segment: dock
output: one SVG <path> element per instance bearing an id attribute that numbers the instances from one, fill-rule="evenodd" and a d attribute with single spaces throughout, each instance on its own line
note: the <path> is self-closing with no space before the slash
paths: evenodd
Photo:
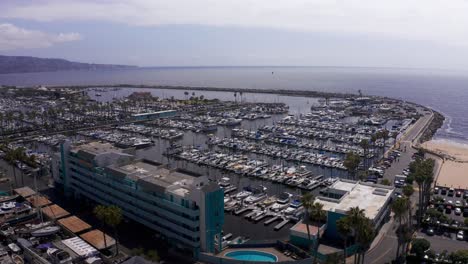
<path id="1" fill-rule="evenodd" d="M 235 215 L 239 215 L 243 214 L 243 213 L 254 209 L 254 207 L 246 207 L 241 209 L 240 209 L 234 212 Z"/>
<path id="2" fill-rule="evenodd" d="M 274 221 L 278 221 L 276 220 L 280 219 L 280 216 L 276 216 L 264 222 L 264 225 L 268 225 L 274 222 Z"/>
<path id="3" fill-rule="evenodd" d="M 291 221 L 288 219 L 284 219 L 283 221 L 274 227 L 274 230 L 277 231 L 281 229 L 283 227 Z"/>

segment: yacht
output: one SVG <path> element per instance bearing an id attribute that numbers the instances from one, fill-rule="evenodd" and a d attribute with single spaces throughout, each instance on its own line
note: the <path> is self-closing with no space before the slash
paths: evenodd
<path id="1" fill-rule="evenodd" d="M 245 187 L 242 191 L 236 194 L 235 197 L 238 200 L 242 200 L 250 196 L 251 194 L 252 196 L 252 189 L 249 187 Z"/>
<path id="2" fill-rule="evenodd" d="M 283 209 L 289 206 L 290 197 L 292 196 L 292 195 L 286 192 L 282 192 L 284 193 L 280 194 L 275 203 L 272 205 L 271 210 L 276 211 L 282 210 Z"/>
<path id="3" fill-rule="evenodd" d="M 263 189 L 259 189 L 255 188 L 256 189 L 253 189 L 252 195 L 251 195 L 244 199 L 245 203 L 250 204 L 256 203 L 266 198 L 267 196 L 267 195 Z"/>
<path id="4" fill-rule="evenodd" d="M 223 177 L 218 183 L 221 189 L 222 188 L 224 190 L 224 194 L 226 194 L 236 190 L 238 188 L 230 183 L 230 179 L 226 177 Z"/>

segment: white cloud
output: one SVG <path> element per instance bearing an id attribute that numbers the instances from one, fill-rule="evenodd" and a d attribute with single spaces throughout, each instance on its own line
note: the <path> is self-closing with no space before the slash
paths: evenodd
<path id="1" fill-rule="evenodd" d="M 30 19 L 40 21 L 107 21 L 143 26 L 174 24 L 190 24 L 218 26 L 263 27 L 305 31 L 357 34 L 377 34 L 392 37 L 440 42 L 455 45 L 468 45 L 468 1 L 462 0 L 301 0 L 171 0 L 82 0 L 78 1 L 68 0 L 43 0 L 25 4 L 13 4 L 0 6 L 0 17 Z"/>
<path id="2" fill-rule="evenodd" d="M 76 33 L 65 33 L 53 34 L 47 33 L 40 31 L 34 30 L 30 30 L 18 27 L 12 24 L 5 23 L 0 25 L 0 51 L 13 50 L 18 49 L 41 48 L 49 47 L 57 43 L 67 42 L 72 41 L 80 40 L 82 38 L 80 34 Z"/>

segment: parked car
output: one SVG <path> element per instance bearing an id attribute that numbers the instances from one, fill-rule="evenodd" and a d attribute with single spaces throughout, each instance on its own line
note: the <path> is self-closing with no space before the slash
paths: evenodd
<path id="1" fill-rule="evenodd" d="M 457 240 L 464 240 L 464 232 L 465 231 L 461 230 L 457 233 Z"/>
<path id="2" fill-rule="evenodd" d="M 448 194 L 447 193 L 447 189 L 446 188 L 442 188 L 441 190 L 441 194 L 444 195 Z"/>
<path id="3" fill-rule="evenodd" d="M 463 196 L 464 199 L 467 199 L 468 197 L 468 190 L 465 190 Z"/>
<path id="4" fill-rule="evenodd" d="M 462 212 L 460 208 L 456 207 L 458 208 L 455 208 L 455 212 L 453 212 L 457 215 L 461 215 Z"/>
<path id="5" fill-rule="evenodd" d="M 451 197 L 453 197 L 455 192 L 456 191 L 452 188 L 451 187 L 448 191 L 447 195 Z"/>
<path id="6" fill-rule="evenodd" d="M 462 193 L 460 190 L 457 190 L 455 194 L 456 197 L 461 197 Z"/>
<path id="7" fill-rule="evenodd" d="M 439 194 L 439 188 L 437 187 L 435 187 L 433 191 L 434 194 Z"/>
<path id="8" fill-rule="evenodd" d="M 452 208 L 452 206 L 451 205 L 447 205 L 445 209 L 445 213 L 447 214 L 451 214 Z"/>

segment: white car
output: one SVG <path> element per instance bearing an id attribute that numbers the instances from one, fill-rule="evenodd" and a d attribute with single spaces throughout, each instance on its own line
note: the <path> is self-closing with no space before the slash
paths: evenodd
<path id="1" fill-rule="evenodd" d="M 458 232 L 457 235 L 457 240 L 464 240 L 464 230 L 463 232 L 462 230 Z"/>
<path id="2" fill-rule="evenodd" d="M 458 208 L 455 208 L 455 214 L 457 215 L 461 215 L 462 212 L 460 208 L 456 207 Z"/>
<path id="3" fill-rule="evenodd" d="M 461 203 L 458 199 L 455 203 L 456 206 L 461 206 Z"/>

